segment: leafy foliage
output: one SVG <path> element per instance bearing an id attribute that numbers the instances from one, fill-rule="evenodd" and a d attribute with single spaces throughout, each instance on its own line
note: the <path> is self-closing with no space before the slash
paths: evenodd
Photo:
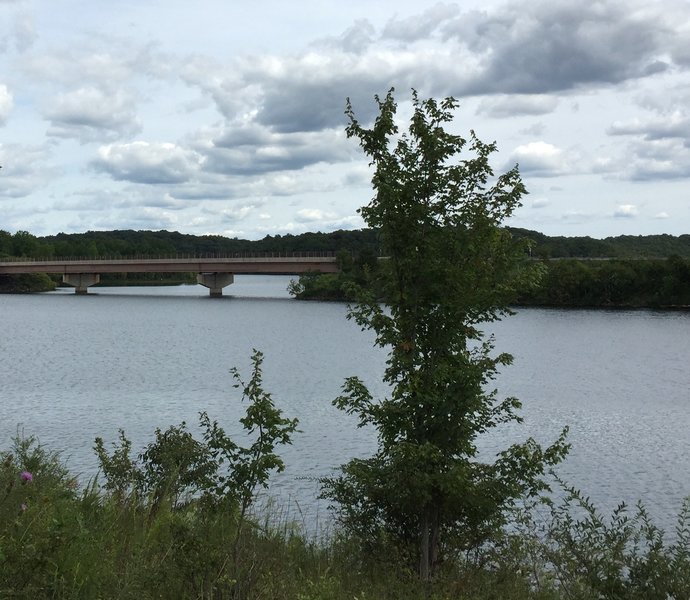
<path id="1" fill-rule="evenodd" d="M 666 533 L 655 525 L 644 505 L 640 503 L 633 509 L 622 503 L 608 517 L 603 515 L 583 493 L 559 480 L 563 495 L 559 500 L 541 499 L 541 508 L 538 503 L 517 512 L 511 533 L 506 538 L 507 544 L 498 554 L 498 560 L 520 561 L 512 566 L 532 574 L 532 589 L 536 590 L 551 589 L 561 597 L 582 600 L 597 598 L 615 600 L 664 600 L 690 597 L 690 496 L 685 500 L 678 516 L 674 542 L 668 543 Z M 548 512 L 543 514 L 544 504 Z"/>
<path id="2" fill-rule="evenodd" d="M 511 525 L 511 531 L 485 548 L 472 560 L 447 562 L 430 584 L 417 581 L 394 553 L 383 562 L 340 536 L 316 545 L 286 521 L 277 529 L 254 520 L 240 537 L 239 550 L 233 557 L 238 516 L 223 505 L 193 499 L 177 506 L 165 501 L 153 511 L 153 497 L 141 497 L 139 503 L 123 503 L 115 495 L 92 484 L 81 489 L 57 456 L 30 438 L 17 438 L 9 451 L 0 452 L 0 597 L 33 599 L 172 598 L 350 600 L 495 599 L 509 600 L 684 599 L 690 596 L 690 505 L 686 504 L 680 513 L 674 541 L 669 542 L 640 506 L 630 518 L 623 507 L 607 520 L 575 489 L 545 513 L 532 509 Z"/>
<path id="3" fill-rule="evenodd" d="M 522 305 L 609 307 L 653 307 L 690 306 L 690 260 L 674 255 L 664 260 L 608 260 L 596 261 L 570 260 L 554 260 L 545 262 L 545 278 L 540 286 L 521 291 L 516 302 Z"/>
<path id="4" fill-rule="evenodd" d="M 383 380 L 391 386 L 391 397 L 376 402 L 358 378 L 348 378 L 335 405 L 378 430 L 379 447 L 375 457 L 349 462 L 338 477 L 324 479 L 324 495 L 339 505 L 341 523 L 371 547 L 392 540 L 418 561 L 420 575 L 426 580 L 445 556 L 480 546 L 502 522 L 505 509 L 518 497 L 544 490 L 543 467 L 557 463 L 568 449 L 563 437 L 545 451 L 532 441 L 509 448 L 492 464 L 477 460 L 476 436 L 504 422 L 518 420 L 519 402 L 512 397 L 497 403 L 495 391 L 486 391 L 499 367 L 512 361 L 508 354 L 493 355 L 493 340 L 484 338 L 479 326 L 509 313 L 507 306 L 518 285 L 525 285 L 539 275 L 523 263 L 524 246 L 499 225 L 515 211 L 525 190 L 516 168 L 495 178 L 488 160 L 497 147 L 482 142 L 472 133 L 469 141 L 444 129 L 457 105 L 453 98 L 421 100 L 413 93 L 413 114 L 407 132 L 400 134 L 395 119 L 397 107 L 391 91 L 383 101 L 377 97 L 380 112 L 371 130 L 362 127 L 348 101 L 348 136 L 358 138 L 375 169 L 372 181 L 376 196 L 360 211 L 368 226 L 379 231 L 386 260 L 380 269 L 385 307 L 366 289 L 360 289 L 360 301 L 348 313 L 361 327 L 374 330 L 377 344 L 390 350 Z M 464 149 L 471 152 L 470 158 L 458 158 Z"/>
<path id="5" fill-rule="evenodd" d="M 154 256 L 174 254 L 226 254 L 250 252 L 284 253 L 324 251 L 337 252 L 344 251 L 355 256 L 370 254 L 381 255 L 380 239 L 376 230 L 368 228 L 360 230 L 339 230 L 332 232 L 310 232 L 301 234 L 269 235 L 262 239 L 253 241 L 212 235 L 198 236 L 171 231 L 135 231 L 131 230 L 93 231 L 37 237 L 23 230 L 12 234 L 0 229 L 0 256 L 44 258 L 53 257 L 95 257 Z M 577 237 L 547 236 L 539 232 L 520 228 L 506 228 L 515 238 L 531 240 L 531 256 L 541 258 L 665 258 L 673 255 L 690 258 L 690 234 L 674 236 L 668 234 L 641 236 L 623 236 L 609 237 L 602 240 L 584 236 Z"/>
<path id="6" fill-rule="evenodd" d="M 289 444 L 298 424 L 297 419 L 286 419 L 275 405 L 270 394 L 263 389 L 262 372 L 263 353 L 253 350 L 251 378 L 245 383 L 236 367 L 231 372 L 236 382 L 234 387 L 242 387 L 242 399 L 248 401 L 245 416 L 239 420 L 252 444 L 246 447 L 238 444 L 229 437 L 216 420 L 212 421 L 204 411 L 200 416 L 200 425 L 203 431 L 202 440 L 197 440 L 187 428 L 186 423 L 169 427 L 166 431 L 156 430 L 154 439 L 139 455 L 138 460 L 131 458 L 131 443 L 122 430 L 111 455 L 106 449 L 102 438 L 96 438 L 95 449 L 105 481 L 103 487 L 120 504 L 134 506 L 146 505 L 150 513 L 155 514 L 161 509 L 172 510 L 195 499 L 203 503 L 222 507 L 237 517 L 233 559 L 238 560 L 238 546 L 249 511 L 255 499 L 257 486 L 266 488 L 271 472 L 284 470 L 284 463 L 276 452 L 277 446 Z"/>

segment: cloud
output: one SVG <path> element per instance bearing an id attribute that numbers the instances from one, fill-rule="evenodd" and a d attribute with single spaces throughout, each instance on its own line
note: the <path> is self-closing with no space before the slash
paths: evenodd
<path id="1" fill-rule="evenodd" d="M 542 136 L 546 130 L 545 123 L 537 122 L 519 131 L 519 133 L 526 136 L 531 137 L 538 137 Z"/>
<path id="2" fill-rule="evenodd" d="M 378 35 L 369 21 L 358 22 L 339 38 L 330 38 L 300 53 L 283 56 L 263 55 L 235 59 L 227 66 L 199 56 L 178 65 L 183 80 L 207 93 L 228 123 L 247 118 L 275 133 L 309 132 L 345 126 L 344 99 L 350 97 L 361 122 L 366 123 L 377 113 L 373 94 L 384 94 L 391 86 L 403 91 L 415 86 L 423 96 L 499 95 L 496 99 L 486 99 L 479 113 L 499 118 L 521 115 L 543 115 L 555 111 L 559 99 L 551 94 L 583 87 L 599 89 L 630 80 L 650 77 L 666 68 L 669 51 L 677 37 L 671 18 L 658 7 L 641 8 L 617 1 L 573 5 L 569 0 L 545 1 L 514 3 L 502 8 L 459 15 L 458 5 L 439 4 L 408 18 L 390 20 Z M 679 7 L 680 18 L 689 11 Z"/>
<path id="3" fill-rule="evenodd" d="M 658 140 L 668 138 L 675 138 L 690 139 L 690 118 L 680 112 L 676 112 L 663 118 L 655 118 L 643 120 L 637 119 L 626 122 L 615 121 L 607 130 L 607 135 L 618 136 L 640 136 L 647 140 Z"/>
<path id="4" fill-rule="evenodd" d="M 529 219 L 555 225 L 564 206 L 572 209 L 565 221 L 597 219 L 611 226 L 614 206 L 588 213 L 597 195 L 586 191 L 593 182 L 623 188 L 612 196 L 636 203 L 641 185 L 628 183 L 675 179 L 669 202 L 683 202 L 682 181 L 690 176 L 689 6 L 681 0 L 647 3 L 637 0 L 603 0 L 575 5 L 571 0 L 487 2 L 474 12 L 451 0 L 434 4 L 397 3 L 395 9 L 372 6 L 363 20 L 329 18 L 328 10 L 285 27 L 271 19 L 245 31 L 221 31 L 233 10 L 218 6 L 208 30 L 179 26 L 187 8 L 177 4 L 166 22 L 181 28 L 179 37 L 153 19 L 150 8 L 108 13 L 88 11 L 62 13 L 59 22 L 16 20 L 4 40 L 0 89 L 0 124 L 4 139 L 49 139 L 26 154 L 0 156 L 0 198 L 8 211 L 57 174 L 52 162 L 65 165 L 56 186 L 28 200 L 36 211 L 52 203 L 62 212 L 49 227 L 61 226 L 73 216 L 92 227 L 100 201 L 114 223 L 161 226 L 177 217 L 179 225 L 199 231 L 235 221 L 254 236 L 257 224 L 278 230 L 336 227 L 371 197 L 371 171 L 355 140 L 345 139 L 345 97 L 350 97 L 358 119 L 366 128 L 379 111 L 373 97 L 395 86 L 401 127 L 410 113 L 409 88 L 416 87 L 421 98 L 454 95 L 477 110 L 452 124 L 466 130 L 467 119 L 514 149 L 507 168 L 518 162 L 525 178 L 548 177 L 563 190 L 550 206 L 547 197 L 527 197 Z M 263 39 L 264 24 L 272 32 L 284 29 L 285 38 Z M 8 33 L 18 11 L 14 5 L 3 22 Z M 534 181 L 538 195 L 553 195 L 549 187 Z M 33 163 L 19 174 L 17 160 Z M 561 183 L 556 176 L 581 175 Z"/>
<path id="5" fill-rule="evenodd" d="M 662 211 L 654 215 L 653 219 L 659 219 L 661 220 L 670 218 L 669 214 L 665 212 Z"/>
<path id="6" fill-rule="evenodd" d="M 638 214 L 638 210 L 636 206 L 631 204 L 624 204 L 618 206 L 614 211 L 613 216 L 616 218 L 635 218 Z"/>
<path id="7" fill-rule="evenodd" d="M 48 51 L 41 53 L 35 52 L 23 60 L 22 65 L 24 72 L 35 80 L 72 89 L 83 87 L 93 87 L 105 90 L 114 90 L 140 76 L 167 76 L 170 69 L 174 67 L 169 58 L 156 53 L 152 44 L 132 44 L 130 40 L 95 35 L 66 47 L 53 47 Z"/>
<path id="8" fill-rule="evenodd" d="M 319 209 L 302 209 L 297 212 L 297 221 L 303 223 L 332 220 L 338 217 L 333 213 L 323 211 Z"/>
<path id="9" fill-rule="evenodd" d="M 257 204 L 251 203 L 247 204 L 241 204 L 220 209 L 203 208 L 203 213 L 213 217 L 213 222 L 232 223 L 246 219 L 255 212 L 261 206 L 261 202 Z"/>
<path id="10" fill-rule="evenodd" d="M 495 98 L 491 98 L 481 103 L 477 111 L 478 114 L 496 118 L 506 118 L 518 116 L 534 116 L 547 114 L 554 111 L 558 104 L 558 97 L 541 94 L 534 95 L 500 95 Z"/>
<path id="11" fill-rule="evenodd" d="M 138 207 L 133 209 L 128 210 L 120 222 L 119 228 L 141 230 L 158 230 L 162 229 L 175 230 L 179 229 L 180 217 L 175 213 L 162 209 L 151 207 Z M 91 227 L 96 230 L 100 229 L 109 230 L 113 228 L 113 215 L 105 213 L 102 218 L 93 220 Z"/>
<path id="12" fill-rule="evenodd" d="M 583 86 L 601 86 L 652 76 L 669 68 L 665 55 L 668 47 L 679 41 L 670 21 L 674 15 L 667 15 L 661 3 L 644 8 L 643 4 L 613 1 L 575 4 L 569 0 L 542 0 L 509 4 L 498 13 L 476 12 L 461 16 L 446 28 L 447 38 L 467 47 L 471 52 L 481 58 L 481 69 L 459 88 L 467 93 L 544 93 L 567 90 Z M 678 4 L 676 17 L 687 18 L 687 8 Z"/>
<path id="13" fill-rule="evenodd" d="M 334 49 L 349 53 L 360 54 L 366 51 L 375 41 L 376 35 L 376 31 L 372 24 L 366 19 L 359 19 L 339 37 L 332 37 L 319 41 L 315 46 L 328 49 Z"/>
<path id="14" fill-rule="evenodd" d="M 254 74 L 261 82 L 261 92 L 258 99 L 257 122 L 279 133 L 316 131 L 334 127 L 343 128 L 347 122 L 344 112 L 346 98 L 350 98 L 358 110 L 359 116 L 365 121 L 375 114 L 374 93 L 384 93 L 396 81 L 400 81 L 401 58 L 391 53 L 368 53 L 364 56 L 353 57 L 345 54 L 319 55 L 309 54 L 281 61 L 274 65 L 264 64 L 262 69 Z"/>
<path id="15" fill-rule="evenodd" d="M 6 122 L 9 115 L 13 107 L 13 97 L 6 85 L 0 83 L 0 126 L 3 126 Z"/>
<path id="16" fill-rule="evenodd" d="M 47 111 L 46 116 L 51 124 L 46 134 L 51 136 L 77 139 L 82 143 L 112 141 L 138 133 L 141 129 L 141 124 L 137 121 L 135 105 L 132 97 L 122 90 L 106 90 L 93 87 L 82 87 L 71 92 L 59 95 L 53 106 Z"/>
<path id="17" fill-rule="evenodd" d="M 539 209 L 547 207 L 551 205 L 551 201 L 549 199 L 545 198 L 535 198 L 535 199 L 531 201 L 530 206 L 535 209 Z"/>
<path id="18" fill-rule="evenodd" d="M 38 37 L 35 28 L 35 24 L 33 18 L 29 15 L 25 13 L 20 13 L 15 16 L 12 33 L 16 50 L 21 53 L 25 52 L 31 48 Z"/>
<path id="19" fill-rule="evenodd" d="M 416 15 L 402 19 L 395 18 L 390 20 L 384 28 L 382 34 L 382 38 L 385 38 L 403 41 L 408 43 L 427 38 L 443 24 L 459 13 L 459 8 L 457 4 L 436 3 L 437 4 Z"/>
<path id="20" fill-rule="evenodd" d="M 571 224 L 583 224 L 590 223 L 597 219 L 598 215 L 596 213 L 580 210 L 572 209 L 561 214 L 560 219 L 565 222 Z"/>
<path id="21" fill-rule="evenodd" d="M 631 144 L 628 149 L 630 156 L 624 169 L 620 172 L 622 178 L 634 181 L 645 181 L 668 180 L 690 178 L 690 148 L 686 140 L 667 138 L 668 139 L 641 140 Z"/>
<path id="22" fill-rule="evenodd" d="M 385 94 L 392 86 L 404 90 L 414 87 L 424 87 L 424 80 L 428 80 L 427 88 L 431 89 L 433 80 L 441 77 L 439 70 L 448 77 L 448 71 L 439 67 L 439 60 L 434 52 L 420 54 L 412 50 L 391 49 L 386 45 L 378 45 L 359 55 L 333 50 L 321 52 L 311 51 L 285 57 L 271 56 L 254 57 L 250 60 L 239 59 L 213 77 L 203 70 L 203 63 L 185 74 L 186 80 L 211 96 L 221 114 L 230 122 L 248 118 L 275 133 L 311 132 L 334 128 L 343 129 L 348 121 L 344 115 L 346 99 L 350 98 L 361 122 L 368 123 L 378 112 L 373 98 L 375 94 Z"/>
<path id="23" fill-rule="evenodd" d="M 196 153 L 171 143 L 152 143 L 140 141 L 130 143 L 116 144 L 103 146 L 98 149 L 98 158 L 91 163 L 95 170 L 109 174 L 113 179 L 148 184 L 173 184 L 188 181 L 198 171 L 202 158 Z"/>
<path id="24" fill-rule="evenodd" d="M 352 154 L 352 149 L 343 132 L 339 130 L 328 130 L 317 132 L 274 133 L 255 123 L 236 125 L 228 125 L 209 140 L 197 142 L 196 149 L 206 157 L 204 169 L 209 172 L 236 175 L 250 175 L 281 171 L 299 170 L 318 163 L 336 163 L 349 160 Z"/>
<path id="25" fill-rule="evenodd" d="M 295 222 L 291 221 L 286 223 L 275 223 L 271 225 L 260 225 L 256 227 L 256 231 L 260 233 L 266 234 L 290 232 L 291 233 L 300 233 L 308 231 L 333 231 L 339 229 L 347 229 L 360 228 L 364 226 L 362 219 L 357 215 L 352 215 L 339 218 L 321 221 L 309 220 L 311 221 L 301 221 L 296 217 Z"/>
<path id="26" fill-rule="evenodd" d="M 6 144 L 0 143 L 0 164 L 3 168 L 0 172 L 1 181 L 0 190 L 0 200 L 12 198 L 23 198 L 44 187 L 57 176 L 57 171 L 50 163 L 51 156 L 48 147 L 36 145 Z"/>
<path id="27" fill-rule="evenodd" d="M 359 164 L 348 169 L 344 176 L 340 179 L 344 187 L 371 187 L 371 181 L 373 172 L 372 167 L 366 164 Z"/>
<path id="28" fill-rule="evenodd" d="M 528 175 L 534 177 L 551 177 L 563 174 L 572 170 L 572 167 L 568 169 L 568 161 L 563 150 L 551 144 L 542 141 L 538 141 L 519 146 L 512 152 L 507 164 L 511 166 L 518 162 L 521 174 Z"/>
<path id="29" fill-rule="evenodd" d="M 0 54 L 7 51 L 13 46 L 17 52 L 22 53 L 30 49 L 37 37 L 33 19 L 28 13 L 21 11 L 16 11 L 11 18 L 11 23 L 9 19 L 5 23 L 1 23 L 2 27 L 0 31 L 4 31 L 4 35 L 0 35 Z M 5 3 L 9 4 L 10 2 L 6 0 Z M 3 2 L 0 0 L 0 6 Z M 22 2 L 16 2 L 17 5 Z"/>

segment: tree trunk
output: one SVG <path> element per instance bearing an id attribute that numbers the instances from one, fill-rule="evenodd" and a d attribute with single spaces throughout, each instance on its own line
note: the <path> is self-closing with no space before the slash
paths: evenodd
<path id="1" fill-rule="evenodd" d="M 419 570 L 420 578 L 424 581 L 428 581 L 430 578 L 430 558 L 429 554 L 430 546 L 429 542 L 430 524 L 430 509 L 425 506 L 423 513 L 420 526 L 420 563 Z"/>
<path id="2" fill-rule="evenodd" d="M 433 576 L 438 562 L 439 554 L 439 539 L 440 535 L 439 514 L 438 508 L 433 510 L 430 526 L 429 555 L 429 566 L 430 576 Z"/>

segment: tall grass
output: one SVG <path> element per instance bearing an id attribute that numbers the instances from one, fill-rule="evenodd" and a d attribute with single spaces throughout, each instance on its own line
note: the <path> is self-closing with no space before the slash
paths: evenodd
<path id="1" fill-rule="evenodd" d="M 0 599 L 38 599 L 153 598 L 338 600 L 343 599 L 557 599 L 690 599 L 690 504 L 681 511 L 674 542 L 666 543 L 664 533 L 653 525 L 642 506 L 628 514 L 624 507 L 606 519 L 574 489 L 560 505 L 517 513 L 513 527 L 487 543 L 480 553 L 444 564 L 435 580 L 424 585 L 400 558 L 400 549 L 393 546 L 375 556 L 366 554 L 356 538 L 336 529 L 327 540 L 305 535 L 302 523 L 278 519 L 275 513 L 252 514 L 238 533 L 239 516 L 237 504 L 208 501 L 199 496 L 161 502 L 160 493 L 120 495 L 94 481 L 80 487 L 58 457 L 31 438 L 16 439 L 11 450 L 0 453 Z"/>

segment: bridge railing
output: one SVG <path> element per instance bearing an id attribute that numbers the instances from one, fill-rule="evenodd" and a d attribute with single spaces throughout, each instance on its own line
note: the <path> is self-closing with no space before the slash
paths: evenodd
<path id="1" fill-rule="evenodd" d="M 334 258 L 337 253 L 333 251 L 302 251 L 300 252 L 245 252 L 223 253 L 193 253 L 159 254 L 113 255 L 85 256 L 71 256 L 19 257 L 10 256 L 6 257 L 0 257 L 0 262 L 35 262 L 56 261 L 60 262 L 85 261 L 148 260 L 170 260 L 183 259 L 187 260 L 200 259 L 224 259 L 235 258 L 239 259 L 286 258 Z"/>

